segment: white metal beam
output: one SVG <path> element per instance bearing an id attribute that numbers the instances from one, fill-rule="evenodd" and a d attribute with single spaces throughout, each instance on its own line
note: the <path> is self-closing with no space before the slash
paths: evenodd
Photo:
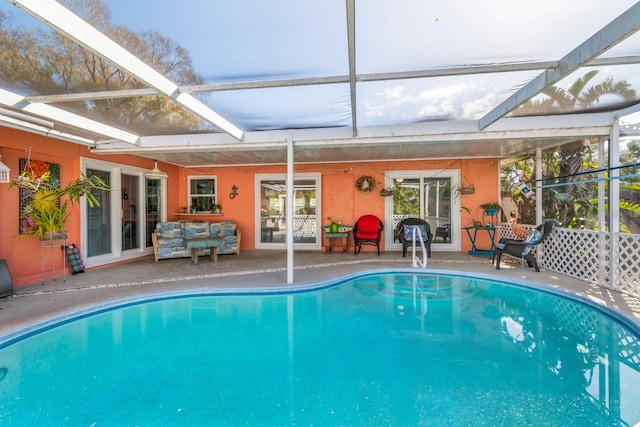
<path id="1" fill-rule="evenodd" d="M 534 96 L 547 87 L 554 84 L 591 60 L 614 46 L 640 29 L 640 20 L 636 17 L 640 16 L 640 2 L 638 2 L 599 31 L 563 57 L 558 63 L 557 67 L 548 69 L 532 80 L 479 120 L 479 128 L 484 129 Z"/>
<path id="2" fill-rule="evenodd" d="M 62 123 L 122 141 L 132 144 L 138 143 L 139 136 L 111 126 L 62 110 L 47 104 L 37 103 L 30 104 L 25 101 L 25 97 L 0 88 L 0 105 L 16 108 L 56 122 Z"/>
<path id="3" fill-rule="evenodd" d="M 287 258 L 287 283 L 290 284 L 294 282 L 294 272 L 295 268 L 294 257 L 294 212 L 295 206 L 294 183 L 294 145 L 291 133 L 287 139 L 287 161 L 286 184 L 286 236 Z"/>
<path id="4" fill-rule="evenodd" d="M 89 24 L 54 0 L 12 0 L 12 3 L 42 22 L 58 31 L 99 56 L 113 63 L 133 76 L 163 94 L 170 97 L 187 109 L 231 135 L 238 140 L 242 140 L 244 134 L 241 130 L 195 98 L 190 94 L 180 93 L 178 86 Z"/>
<path id="5" fill-rule="evenodd" d="M 494 64 L 487 64 L 440 68 L 400 72 L 357 74 L 355 78 L 356 82 L 369 82 L 395 80 L 483 74 L 538 70 L 557 67 L 559 61 L 531 61 L 529 62 L 510 62 Z M 180 93 L 199 93 L 289 87 L 350 83 L 350 75 L 341 75 L 339 76 L 315 77 L 234 82 L 183 86 L 179 88 Z M 157 95 L 157 90 L 150 88 L 142 89 L 128 89 L 107 91 L 31 96 L 27 97 L 27 102 L 49 103 L 103 99 L 139 97 Z M 595 58 L 586 65 L 590 66 L 619 65 L 640 64 L 640 55 L 632 55 L 603 58 Z"/>
<path id="6" fill-rule="evenodd" d="M 349 76 L 352 122 L 353 135 L 355 138 L 358 134 L 357 119 L 357 108 L 356 85 L 356 44 L 355 39 L 356 35 L 355 30 L 355 0 L 347 0 L 346 3 L 347 28 L 348 46 L 349 70 Z"/>
<path id="7" fill-rule="evenodd" d="M 468 141 L 478 142 L 496 140 L 554 138 L 574 138 L 609 135 L 613 113 L 594 113 L 543 117 L 516 117 L 502 119 L 489 130 L 478 132 L 476 121 L 456 122 L 423 123 L 401 126 L 394 125 L 367 127 L 360 127 L 360 137 L 354 138 L 348 128 L 337 128 L 246 132 L 244 141 L 239 143 L 226 134 L 204 134 L 143 136 L 135 149 L 118 143 L 99 144 L 97 151 L 112 154 L 122 152 L 178 151 L 183 152 L 207 150 L 246 150 L 271 148 L 275 149 L 284 147 L 288 138 L 291 133 L 297 147 L 341 147 L 395 143 L 432 142 L 442 143 Z"/>

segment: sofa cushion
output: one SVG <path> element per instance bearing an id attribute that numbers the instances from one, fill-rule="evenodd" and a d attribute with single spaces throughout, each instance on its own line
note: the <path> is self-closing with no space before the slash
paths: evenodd
<path id="1" fill-rule="evenodd" d="M 156 233 L 159 238 L 182 238 L 183 234 L 182 223 L 177 221 L 175 222 L 158 222 L 156 225 Z"/>
<path id="2" fill-rule="evenodd" d="M 209 224 L 210 230 L 210 235 L 215 237 L 220 236 L 221 226 L 222 223 L 211 223 Z"/>
<path id="3" fill-rule="evenodd" d="M 158 238 L 157 241 L 158 247 L 163 248 L 168 248 L 166 247 L 174 248 L 185 249 L 184 244 L 183 238 L 182 237 L 178 237 L 166 238 L 162 237 L 164 238 Z"/>
<path id="4" fill-rule="evenodd" d="M 204 222 L 187 222 L 183 224 L 184 235 L 183 233 L 183 238 L 203 237 L 207 237 L 211 236 L 209 228 L 208 223 Z"/>
<path id="5" fill-rule="evenodd" d="M 236 224 L 232 222 L 225 222 L 221 224 L 221 235 L 224 236 L 232 236 L 235 234 L 236 228 Z"/>

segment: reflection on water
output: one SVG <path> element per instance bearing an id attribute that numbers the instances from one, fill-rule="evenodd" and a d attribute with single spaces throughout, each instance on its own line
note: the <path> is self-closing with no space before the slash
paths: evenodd
<path id="1" fill-rule="evenodd" d="M 576 398 L 604 418 L 607 422 L 636 424 L 640 419 L 640 411 L 635 402 L 640 401 L 640 340 L 632 331 L 592 308 L 568 299 L 537 291 L 479 280 L 441 276 L 384 276 L 378 282 L 363 278 L 354 284 L 362 293 L 394 300 L 388 314 L 402 319 L 403 333 L 417 331 L 437 340 L 464 339 L 469 350 L 483 345 L 477 340 L 491 342 L 499 348 L 493 359 L 499 364 L 503 353 L 520 352 L 536 364 L 537 376 L 533 381 L 543 381 L 554 387 L 577 385 L 582 398 Z M 497 332 L 501 337 L 500 341 L 495 340 Z M 524 393 L 527 384 L 520 384 Z"/>
<path id="2" fill-rule="evenodd" d="M 640 421 L 640 366 L 638 336 L 609 317 L 585 305 L 542 292 L 480 280 L 444 275 L 370 275 L 322 290 L 288 294 L 217 296 L 171 299 L 130 306 L 67 323 L 0 349 L 5 378 L 0 383 L 0 413 L 1 420 L 18 425 L 39 425 L 43 418 L 52 424 L 105 425 L 193 424 L 270 425 L 634 425 Z"/>

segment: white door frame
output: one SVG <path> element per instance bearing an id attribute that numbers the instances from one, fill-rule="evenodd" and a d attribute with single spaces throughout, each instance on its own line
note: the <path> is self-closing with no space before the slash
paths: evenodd
<path id="1" fill-rule="evenodd" d="M 260 185 L 263 180 L 281 180 L 286 183 L 287 173 L 275 173 L 273 174 L 256 174 L 254 184 L 255 191 L 254 214 L 255 228 L 254 241 L 256 249 L 287 249 L 286 243 L 263 243 L 261 240 L 261 202 Z M 320 250 L 322 246 L 322 201 L 321 197 L 322 191 L 322 173 L 310 172 L 308 173 L 294 173 L 294 181 L 300 179 L 314 179 L 316 183 L 316 227 L 315 231 L 316 243 L 295 243 L 293 248 L 298 249 Z"/>
<path id="2" fill-rule="evenodd" d="M 461 206 L 460 197 L 456 196 L 455 188 L 459 188 L 461 180 L 461 173 L 460 169 L 447 169 L 445 170 L 424 170 L 402 171 L 389 171 L 385 172 L 385 188 L 391 188 L 393 184 L 393 179 L 404 178 L 419 178 L 421 185 L 424 178 L 450 178 L 452 187 L 451 202 L 451 238 L 449 243 L 438 243 L 431 246 L 432 251 L 460 251 L 461 245 L 461 217 L 460 212 Z M 394 241 L 394 230 L 392 229 L 393 205 L 393 197 L 385 197 L 385 248 L 392 250 L 402 250 L 402 244 Z M 424 196 L 423 186 L 420 185 L 420 202 L 421 212 L 424 205 Z M 430 230 L 434 235 L 435 239 L 435 230 Z"/>
<path id="3" fill-rule="evenodd" d="M 81 256 L 84 261 L 85 266 L 90 267 L 108 264 L 117 261 L 136 258 L 153 252 L 153 247 L 146 247 L 146 235 L 145 231 L 146 221 L 141 221 L 141 227 L 137 227 L 138 239 L 140 243 L 140 248 L 122 251 L 122 232 L 120 228 L 122 218 L 121 174 L 139 176 L 138 184 L 139 188 L 137 204 L 139 208 L 138 213 L 142 219 L 146 217 L 146 184 L 144 174 L 148 169 L 82 157 L 80 164 L 82 172 L 86 174 L 87 169 L 96 169 L 110 173 L 111 181 L 109 185 L 110 189 L 109 195 L 111 210 L 108 214 L 112 225 L 110 232 L 111 244 L 111 253 L 88 257 L 88 222 L 86 216 L 87 207 L 85 197 L 81 202 L 81 235 L 80 244 Z M 160 217 L 162 221 L 166 221 L 166 179 L 162 179 Z"/>

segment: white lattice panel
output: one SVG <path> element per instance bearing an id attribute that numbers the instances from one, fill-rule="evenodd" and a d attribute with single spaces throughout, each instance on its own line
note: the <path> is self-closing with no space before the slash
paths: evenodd
<path id="1" fill-rule="evenodd" d="M 640 235 L 634 234 L 619 234 L 617 250 L 617 271 L 611 271 L 610 254 L 610 240 L 609 233 L 596 231 L 572 229 L 557 227 L 549 238 L 543 242 L 541 255 L 540 266 L 572 277 L 588 281 L 609 288 L 616 288 L 620 291 L 631 295 L 640 296 Z M 502 237 L 511 237 L 508 224 L 503 224 Z"/>
<path id="2" fill-rule="evenodd" d="M 603 260 L 601 259 L 604 252 L 601 247 L 604 236 L 597 232 L 562 228 L 556 228 L 550 237 L 543 242 L 543 250 L 542 263 L 546 268 L 578 278 L 602 284 L 601 279 Z"/>
<path id="3" fill-rule="evenodd" d="M 516 236 L 511 230 L 511 223 L 500 223 L 499 238 L 503 238 L 519 240 L 522 238 Z M 536 228 L 534 225 L 522 224 L 517 225 L 528 230 Z"/>
<path id="4" fill-rule="evenodd" d="M 640 296 L 640 235 L 634 234 L 624 234 L 620 233 L 618 240 L 618 274 L 619 280 L 618 287 L 620 291 L 636 296 Z"/>

